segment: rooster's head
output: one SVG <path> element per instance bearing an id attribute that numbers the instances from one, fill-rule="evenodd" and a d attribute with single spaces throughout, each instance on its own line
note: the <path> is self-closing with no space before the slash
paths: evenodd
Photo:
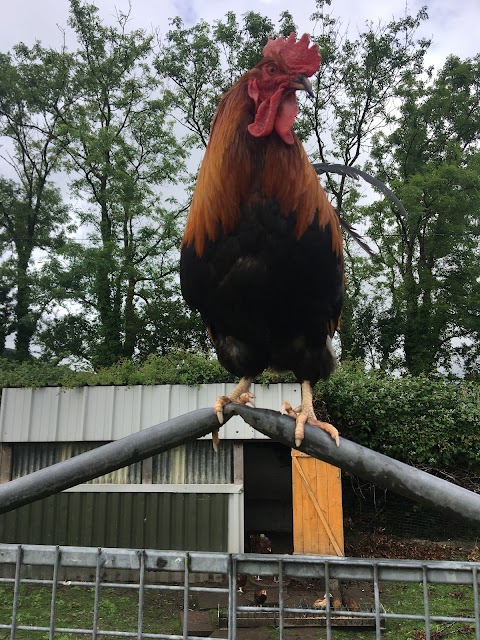
<path id="1" fill-rule="evenodd" d="M 309 36 L 305 33 L 297 42 L 295 34 L 291 33 L 287 39 L 280 37 L 275 40 L 269 39 L 263 50 L 263 58 L 249 73 L 248 92 L 255 104 L 255 118 L 248 128 L 249 133 L 255 137 L 269 136 L 274 129 L 286 144 L 293 144 L 294 140 L 291 129 L 298 111 L 295 94 L 296 90 L 304 90 L 313 95 L 312 86 L 308 78 L 318 71 L 321 60 L 317 45 L 310 46 Z"/>

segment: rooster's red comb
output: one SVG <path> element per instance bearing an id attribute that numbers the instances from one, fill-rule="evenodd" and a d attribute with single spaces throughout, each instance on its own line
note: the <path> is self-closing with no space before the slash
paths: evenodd
<path id="1" fill-rule="evenodd" d="M 305 34 L 296 42 L 296 34 L 292 32 L 287 39 L 282 36 L 274 40 L 270 38 L 264 47 L 263 54 L 266 57 L 280 55 L 282 56 L 290 70 L 294 73 L 302 74 L 308 77 L 317 72 L 320 66 L 321 58 L 316 44 L 310 45 L 309 35 Z"/>

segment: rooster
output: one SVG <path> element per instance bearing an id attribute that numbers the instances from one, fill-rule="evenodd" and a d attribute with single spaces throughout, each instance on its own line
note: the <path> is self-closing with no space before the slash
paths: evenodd
<path id="1" fill-rule="evenodd" d="M 243 574 L 239 574 L 236 579 L 237 585 L 237 589 L 238 593 L 244 594 L 243 590 L 246 585 L 248 580 L 248 576 Z"/>
<path id="2" fill-rule="evenodd" d="M 272 551 L 272 546 L 270 540 L 265 534 L 261 533 L 262 534 L 250 534 L 249 539 L 249 545 L 251 553 L 264 554 L 270 554 Z M 259 582 L 261 579 L 260 575 L 256 575 L 253 579 Z"/>
<path id="3" fill-rule="evenodd" d="M 325 430 L 339 444 L 338 430 L 330 424 L 317 420 L 313 408 L 313 387 L 318 380 L 327 378 L 335 367 L 336 360 L 331 341 L 339 322 L 344 290 L 342 240 L 338 219 L 298 138 L 291 129 L 297 114 L 296 91 L 304 91 L 313 96 L 312 86 L 308 78 L 319 70 L 320 55 L 305 33 L 299 40 L 293 33 L 287 38 L 269 39 L 263 50 L 263 57 L 257 65 L 241 77 L 221 99 L 212 123 L 210 139 L 200 169 L 182 242 L 180 271 L 182 292 L 188 306 L 199 311 L 206 324 L 220 363 L 241 381 L 230 395 L 218 398 L 214 406 L 220 425 L 223 421 L 223 407 L 230 402 L 247 403 L 254 400 L 249 388 L 256 375 L 268 368 L 281 371 L 292 371 L 301 384 L 301 405 L 296 411 L 286 402 L 282 408 L 296 419 L 294 439 L 297 447 L 302 443 L 306 421 Z M 217 429 L 213 434 L 214 448 L 219 444 Z"/>
<path id="4" fill-rule="evenodd" d="M 266 601 L 268 596 L 267 591 L 265 588 L 258 587 L 254 592 L 254 601 L 256 605 L 261 607 Z"/>
<path id="5" fill-rule="evenodd" d="M 264 554 L 272 552 L 271 542 L 269 538 L 265 534 L 261 533 L 262 534 L 250 534 L 249 539 L 250 552 L 255 553 Z"/>
<path id="6" fill-rule="evenodd" d="M 321 610 L 325 610 L 327 607 L 327 594 L 324 594 L 323 599 L 319 598 L 314 601 L 312 605 L 313 610 L 314 609 Z M 329 600 L 331 605 L 332 594 L 330 593 L 328 596 L 328 600 Z"/>

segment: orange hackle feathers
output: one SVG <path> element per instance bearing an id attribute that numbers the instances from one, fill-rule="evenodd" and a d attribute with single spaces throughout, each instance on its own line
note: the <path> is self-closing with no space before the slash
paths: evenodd
<path id="1" fill-rule="evenodd" d="M 194 241 L 197 254 L 202 255 L 206 241 L 216 239 L 221 231 L 228 232 L 234 228 L 240 215 L 240 204 L 247 193 L 252 181 L 252 167 L 244 146 L 239 139 L 241 137 L 239 123 L 248 116 L 248 108 L 251 101 L 247 94 L 246 83 L 240 81 L 222 97 L 212 124 L 210 139 L 200 168 L 182 243 L 190 246 Z"/>

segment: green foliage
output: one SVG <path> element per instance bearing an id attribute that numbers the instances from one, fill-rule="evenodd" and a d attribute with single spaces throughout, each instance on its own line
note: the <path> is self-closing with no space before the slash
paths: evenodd
<path id="1" fill-rule="evenodd" d="M 177 17 L 170 21 L 171 28 L 166 35 L 159 53 L 155 60 L 155 67 L 167 84 L 165 98 L 181 115 L 181 122 L 189 132 L 185 140 L 186 145 L 203 148 L 207 145 L 211 122 L 221 94 L 228 90 L 237 79 L 256 64 L 261 58 L 263 48 L 269 37 L 275 38 L 280 35 L 288 35 L 297 28 L 289 11 L 281 12 L 278 29 L 269 18 L 253 11 L 248 11 L 242 17 L 244 22 L 240 25 L 235 14 L 229 10 L 223 20 L 218 20 L 212 26 L 202 20 L 192 27 L 186 29 L 181 18 Z"/>
<path id="2" fill-rule="evenodd" d="M 206 146 L 208 139 L 208 133 L 223 79 L 220 64 L 220 51 L 218 45 L 212 38 L 211 27 L 203 20 L 189 29 L 185 28 L 180 17 L 171 20 L 171 28 L 167 33 L 160 53 L 155 60 L 156 69 L 161 76 L 170 79 L 171 83 L 164 94 L 171 107 L 177 109 L 181 115 L 182 121 L 189 132 L 186 142 L 188 145 L 199 144 Z"/>
<path id="3" fill-rule="evenodd" d="M 154 309 L 159 302 L 163 317 L 171 315 L 166 310 L 171 300 L 175 315 L 189 318 L 176 290 L 181 217 L 186 207 L 163 192 L 185 181 L 185 149 L 173 131 L 173 121 L 160 79 L 152 70 L 153 37 L 140 30 L 128 30 L 129 16 L 119 11 L 116 25 L 108 28 L 100 21 L 96 5 L 78 0 L 70 0 L 70 25 L 76 33 L 78 48 L 72 53 L 44 48 L 38 43 L 31 49 L 20 43 L 10 54 L 0 54 L 0 137 L 9 138 L 14 152 L 2 156 L 18 174 L 18 184 L 0 178 L 0 250 L 3 254 L 0 276 L 0 352 L 9 334 L 15 333 L 15 358 L 29 360 L 33 347 L 57 362 L 68 356 L 101 367 L 132 356 L 148 343 L 149 350 L 167 352 L 172 346 L 171 339 L 162 344 L 167 327 L 156 336 L 150 328 L 160 313 Z M 71 179 L 70 192 L 76 199 L 77 211 L 65 207 L 53 182 L 55 172 L 66 169 Z M 169 331 L 169 335 L 188 335 L 184 345 L 190 347 L 195 340 L 195 322 L 183 322 L 183 331 Z M 72 240 L 67 232 L 74 232 L 79 241 Z"/>
<path id="4" fill-rule="evenodd" d="M 381 350 L 382 366 L 402 366 L 414 375 L 434 372 L 440 366 L 451 373 L 461 363 L 465 372 L 478 370 L 480 337 L 479 309 L 480 305 L 480 229 L 479 225 L 480 189 L 478 174 L 480 163 L 480 121 L 477 115 L 480 103 L 480 56 L 465 62 L 451 56 L 436 76 L 425 79 L 413 77 L 404 82 L 399 94 L 400 116 L 390 135 L 384 132 L 374 138 L 372 157 L 375 163 L 372 171 L 391 184 L 409 212 L 409 219 L 405 220 L 386 202 L 377 202 L 363 210 L 368 222 L 368 234 L 377 245 L 379 258 L 371 264 L 370 276 L 378 291 L 371 301 L 377 319 L 384 315 L 394 319 L 393 325 L 382 325 L 377 321 L 372 332 L 372 349 Z M 399 347 L 404 348 L 398 363 Z"/>
<path id="5" fill-rule="evenodd" d="M 57 136 L 59 113 L 65 102 L 65 88 L 70 73 L 71 59 L 68 55 L 42 49 L 38 43 L 31 50 L 21 43 L 9 54 L 0 54 L 0 137 L 3 141 L 1 146 L 10 150 L 2 151 L 0 156 L 16 174 L 15 181 L 0 177 L 0 251 L 2 255 L 0 315 L 0 352 L 4 347 L 6 335 L 15 332 L 16 357 L 26 360 L 30 354 L 30 345 L 38 323 L 55 294 L 55 286 L 46 275 L 52 265 L 53 255 L 64 244 L 68 212 L 62 202 L 59 189 L 53 184 L 52 174 L 59 169 L 64 146 Z"/>
<path id="6" fill-rule="evenodd" d="M 67 366 L 56 366 L 50 363 L 37 360 L 20 363 L 0 357 L 0 387 L 19 387 L 36 388 L 48 386 L 62 386 L 68 388 L 83 386 L 116 385 L 147 385 L 170 384 L 197 385 L 203 384 L 235 381 L 234 377 L 221 367 L 217 359 L 206 353 L 173 350 L 163 356 L 151 354 L 144 359 L 136 362 L 124 358 L 113 365 L 97 370 L 74 370 Z M 258 382 L 265 384 L 280 382 L 295 382 L 293 376 L 266 371 L 258 378 Z"/>
<path id="7" fill-rule="evenodd" d="M 0 359 L 0 387 L 21 387 L 36 388 L 48 386 L 62 386 L 68 388 L 83 386 L 118 385 L 139 385 L 174 384 L 195 385 L 214 382 L 224 382 L 234 380 L 219 364 L 217 360 L 207 355 L 177 350 L 164 356 L 150 355 L 143 361 L 136 363 L 130 360 L 124 359 L 108 367 L 101 368 L 97 371 L 87 370 L 73 370 L 66 366 L 55 366 L 49 363 L 37 361 L 18 363 L 5 359 Z"/>
<path id="8" fill-rule="evenodd" d="M 480 385 L 472 381 L 448 381 L 442 378 L 404 376 L 400 378 L 377 371 L 364 372 L 362 364 L 343 364 L 328 381 L 321 383 L 319 389 L 331 420 L 345 437 L 389 456 L 410 464 L 434 466 L 441 468 L 457 467 L 477 469 L 480 462 Z"/>
<path id="9" fill-rule="evenodd" d="M 61 131 L 68 160 L 66 166 L 74 179 L 74 193 L 82 198 L 82 206 L 77 215 L 84 228 L 89 230 L 89 244 L 71 243 L 63 279 L 66 300 L 83 306 L 83 313 L 95 328 L 95 340 L 91 340 L 87 332 L 81 333 L 82 343 L 73 353 L 80 356 L 82 350 L 90 362 L 97 368 L 115 363 L 120 357 L 131 358 L 137 349 L 150 305 L 160 292 L 171 296 L 174 277 L 178 270 L 177 250 L 180 238 L 179 215 L 182 206 L 160 192 L 168 186 L 183 181 L 185 150 L 174 134 L 168 103 L 163 96 L 161 81 L 150 67 L 149 59 L 153 54 L 153 37 L 142 30 L 128 30 L 129 15 L 119 13 L 117 26 L 107 27 L 101 23 L 96 6 L 75 0 L 71 0 L 70 26 L 74 29 L 79 43 L 70 91 L 76 98 L 65 111 Z M 52 331 L 43 336 L 52 345 Z"/>
<path id="10" fill-rule="evenodd" d="M 36 388 L 50 386 L 75 386 L 68 383 L 70 376 L 75 377 L 76 374 L 66 366 L 56 366 L 51 364 L 38 361 L 30 361 L 18 362 L 4 358 L 0 358 L 0 387 L 17 387 Z"/>

